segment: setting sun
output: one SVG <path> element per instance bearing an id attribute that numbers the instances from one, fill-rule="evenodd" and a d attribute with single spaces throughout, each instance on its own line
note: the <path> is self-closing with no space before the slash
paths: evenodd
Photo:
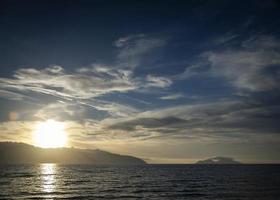
<path id="1" fill-rule="evenodd" d="M 62 147 L 66 146 L 67 140 L 67 135 L 64 129 L 65 128 L 63 123 L 52 120 L 46 120 L 48 121 L 38 123 L 35 128 L 33 138 L 35 145 L 44 148 L 53 148 Z"/>

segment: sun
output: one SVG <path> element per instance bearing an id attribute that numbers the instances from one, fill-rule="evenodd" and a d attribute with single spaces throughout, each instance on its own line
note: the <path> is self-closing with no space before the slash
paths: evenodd
<path id="1" fill-rule="evenodd" d="M 67 142 L 67 135 L 65 131 L 65 127 L 63 123 L 62 122 L 58 122 L 50 119 L 44 122 L 41 122 L 36 125 L 33 136 L 33 140 L 36 146 L 44 148 L 55 148 L 62 147 L 66 146 Z"/>

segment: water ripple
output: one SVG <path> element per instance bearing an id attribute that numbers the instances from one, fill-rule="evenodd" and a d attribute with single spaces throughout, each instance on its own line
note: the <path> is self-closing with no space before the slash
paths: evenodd
<path id="1" fill-rule="evenodd" d="M 43 165 L 5 166 L 0 166 L 0 199 L 107 199 L 191 199 L 215 199 L 219 200 L 224 199 L 232 200 L 243 199 L 269 200 L 276 199 L 280 196 L 280 169 L 278 165 L 253 165 L 231 166 L 208 166 L 186 165 L 159 165 L 137 166 L 102 166 L 41 164 Z"/>

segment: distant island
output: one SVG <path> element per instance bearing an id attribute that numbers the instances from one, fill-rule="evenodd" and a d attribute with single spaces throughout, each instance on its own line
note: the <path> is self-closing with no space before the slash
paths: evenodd
<path id="1" fill-rule="evenodd" d="M 52 148 L 46 149 L 37 147 L 23 143 L 5 142 L 0 142 L 0 164 L 10 164 L 49 163 L 72 164 L 85 164 L 108 165 L 141 165 L 146 164 L 144 160 L 131 156 L 121 155 L 115 154 L 100 150 L 85 149 L 71 148 Z"/>
<path id="2" fill-rule="evenodd" d="M 241 164 L 240 162 L 236 161 L 232 158 L 228 157 L 214 157 L 212 158 L 211 158 L 204 160 L 199 161 L 195 164 Z"/>

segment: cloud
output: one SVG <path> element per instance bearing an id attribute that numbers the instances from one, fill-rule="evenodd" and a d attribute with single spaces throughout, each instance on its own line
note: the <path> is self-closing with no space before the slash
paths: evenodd
<path id="1" fill-rule="evenodd" d="M 117 56 L 119 64 L 118 65 L 123 68 L 128 68 L 132 69 L 138 66 L 144 58 L 147 58 L 148 54 L 152 51 L 159 48 L 163 47 L 166 43 L 166 40 L 162 38 L 156 38 L 150 35 L 142 34 L 138 34 L 136 35 L 132 35 L 120 38 L 119 39 L 115 41 L 115 46 L 119 48 L 118 56 Z"/>
<path id="2" fill-rule="evenodd" d="M 278 123 L 280 110 L 279 103 L 271 103 L 269 99 L 262 99 L 258 96 L 254 96 L 247 93 L 233 100 L 221 100 L 215 99 L 216 102 L 201 103 L 185 105 L 176 105 L 166 108 L 159 108 L 148 111 L 144 111 L 133 106 L 118 102 L 113 98 L 109 100 L 104 100 L 106 95 L 134 91 L 159 89 L 163 90 L 172 85 L 174 81 L 200 76 L 218 77 L 226 80 L 240 90 L 239 94 L 243 93 L 243 89 L 250 91 L 264 91 L 277 90 L 279 78 L 279 66 L 278 40 L 270 37 L 254 38 L 242 42 L 240 47 L 206 52 L 200 55 L 200 61 L 187 68 L 184 73 L 173 77 L 167 77 L 149 74 L 139 77 L 135 74 L 134 67 L 139 64 L 145 54 L 165 44 L 145 35 L 138 35 L 121 38 L 115 44 L 119 49 L 119 64 L 129 64 L 130 68 L 119 65 L 115 67 L 101 64 L 97 64 L 87 67 L 82 67 L 70 72 L 59 66 L 54 66 L 43 69 L 27 68 L 18 69 L 11 78 L 0 78 L 0 94 L 10 99 L 18 100 L 26 98 L 26 91 L 59 97 L 61 101 L 51 102 L 41 106 L 34 116 L 41 120 L 52 118 L 59 120 L 71 121 L 75 126 L 70 133 L 80 140 L 84 139 L 101 140 L 144 140 L 160 138 L 179 138 L 205 140 L 226 138 L 228 141 L 252 139 L 256 134 L 263 135 L 279 134 L 280 130 Z M 169 95 L 158 97 L 163 100 L 172 100 L 184 97 L 180 92 Z M 133 60 L 133 64 L 128 62 Z"/>
<path id="3" fill-rule="evenodd" d="M 136 131 L 134 130 L 141 128 L 139 127 L 148 128 L 162 128 L 167 127 L 171 128 L 172 126 L 176 126 L 175 127 L 186 122 L 186 120 L 177 117 L 169 116 L 166 116 L 162 117 L 158 117 L 160 118 L 152 117 L 141 117 L 123 122 L 117 123 L 113 125 L 109 126 L 111 127 L 109 128 L 116 129 L 131 131 Z"/>
<path id="4" fill-rule="evenodd" d="M 230 42 L 240 36 L 240 34 L 233 33 L 231 32 L 227 32 L 224 36 L 220 36 L 220 37 L 214 39 L 214 44 L 219 45 L 224 45 L 228 43 L 229 42 Z"/>
<path id="5" fill-rule="evenodd" d="M 100 101 L 98 102 L 94 102 L 92 106 L 95 108 L 100 111 L 105 111 L 109 113 L 112 118 L 128 117 L 131 116 L 136 115 L 134 114 L 139 113 L 139 110 L 131 106 L 127 105 L 125 105 L 113 102 Z"/>
<path id="6" fill-rule="evenodd" d="M 238 89 L 245 89 L 251 91 L 266 91 L 279 89 L 280 73 L 279 64 L 280 66 L 280 41 L 272 36 L 260 36 L 256 37 L 253 37 L 247 40 L 241 42 L 240 48 L 225 48 L 220 50 L 204 52 L 199 57 L 201 60 L 195 64 L 187 68 L 184 73 L 177 76 L 178 79 L 183 79 L 190 78 L 194 76 L 210 76 L 223 78 L 229 82 Z"/>
<path id="7" fill-rule="evenodd" d="M 60 101 L 52 102 L 48 104 L 41 106 L 34 114 L 35 119 L 43 120 L 52 119 L 63 121 L 67 121 L 67 120 L 80 122 L 84 122 L 90 119 L 92 120 L 99 121 L 109 118 L 112 119 L 116 118 L 129 117 L 134 115 L 140 112 L 139 110 L 131 106 L 109 101 L 94 99 L 89 100 L 69 101 Z"/>
<path id="8" fill-rule="evenodd" d="M 228 139 L 228 141 L 241 140 L 245 140 L 250 138 L 257 134 L 263 135 L 278 134 L 280 133 L 280 127 L 278 124 L 280 107 L 279 105 L 263 106 L 248 103 L 240 101 L 223 101 L 201 104 L 176 106 L 164 109 L 153 110 L 140 113 L 130 118 L 113 121 L 107 121 L 107 130 L 121 130 L 129 133 L 133 132 L 135 136 L 140 131 L 138 136 L 139 138 L 162 137 L 172 138 L 173 137 L 192 138 L 201 139 Z M 142 132 L 151 133 L 143 137 Z"/>
<path id="9" fill-rule="evenodd" d="M 84 107 L 86 106 L 88 110 L 92 110 L 99 119 L 109 116 L 114 117 L 127 117 L 140 111 L 132 106 L 114 102 L 114 99 L 105 101 L 97 98 L 103 95 L 115 93 L 125 93 L 131 91 L 137 91 L 143 89 L 149 90 L 151 88 L 165 88 L 171 85 L 172 81 L 168 78 L 149 75 L 145 78 L 138 77 L 134 77 L 132 70 L 117 69 L 99 64 L 95 64 L 89 67 L 78 68 L 75 72 L 68 72 L 59 66 L 48 67 L 44 69 L 26 68 L 18 69 L 11 78 L 0 78 L 0 95 L 11 100 L 27 100 L 38 101 L 43 102 L 40 110 L 34 115 L 40 119 L 54 118 L 74 120 L 79 120 L 78 115 L 82 117 L 81 110 L 86 110 Z M 57 103 L 56 100 L 61 100 L 65 103 Z M 72 117 L 69 112 L 76 112 Z M 83 117 L 90 117 L 88 114 Z M 50 96 L 55 97 L 50 100 Z"/>
<path id="10" fill-rule="evenodd" d="M 17 100 L 30 99 L 34 99 L 32 98 L 22 94 L 18 93 L 12 91 L 0 90 L 0 97 L 2 97 L 12 100 Z"/>
<path id="11" fill-rule="evenodd" d="M 1 129 L 0 137 L 0 141 L 10 141 L 21 142 L 25 142 L 29 143 L 31 140 L 32 134 L 31 134 L 34 127 L 34 123 L 29 121 L 10 121 L 8 122 L 1 122 L 0 125 L 0 131 Z"/>
<path id="12" fill-rule="evenodd" d="M 185 97 L 183 94 L 179 93 L 176 93 L 172 94 L 165 96 L 160 97 L 160 99 L 165 100 L 174 100 Z"/>
<path id="13" fill-rule="evenodd" d="M 191 105 L 183 105 L 157 109 L 144 112 L 136 111 L 128 111 L 129 114 L 116 117 L 114 116 L 96 120 L 86 117 L 83 110 L 74 105 L 51 104 L 36 113 L 41 116 L 41 120 L 46 119 L 43 117 L 50 114 L 55 117 L 57 113 L 59 116 L 68 114 L 68 118 L 63 120 L 67 126 L 67 131 L 71 136 L 72 144 L 90 141 L 98 142 L 113 141 L 123 141 L 164 140 L 172 139 L 187 140 L 192 140 L 208 142 L 222 141 L 231 143 L 238 142 L 255 141 L 268 140 L 273 135 L 277 135 L 280 133 L 279 118 L 280 106 L 276 104 L 265 107 L 257 104 L 230 100 L 232 101 L 223 101 Z M 26 122 L 13 121 L 0 123 L 1 132 L 1 140 L 12 140 L 17 141 L 18 137 L 26 141 L 31 141 L 30 134 L 35 121 Z M 82 112 L 80 116 L 85 116 L 81 122 L 70 117 L 75 116 L 78 112 Z M 108 108 L 110 111 L 121 108 L 118 105 L 114 108 Z"/>
<path id="14" fill-rule="evenodd" d="M 166 77 L 162 77 L 150 75 L 147 75 L 146 79 L 148 82 L 146 86 L 147 87 L 155 87 L 164 88 L 170 86 L 172 84 L 172 80 Z"/>
<path id="15" fill-rule="evenodd" d="M 73 102 L 67 102 L 60 101 L 56 102 L 50 103 L 38 109 L 34 115 L 35 118 L 39 120 L 44 120 L 51 119 L 61 121 L 66 121 L 70 120 L 75 121 L 83 121 L 89 118 L 94 119 L 98 119 L 97 110 L 93 108 L 77 103 Z M 95 113 L 93 114 L 90 113 Z"/>
<path id="16" fill-rule="evenodd" d="M 13 76 L 13 78 L 0 78 L 1 87 L 7 89 L 28 90 L 30 91 L 53 95 L 54 96 L 69 98 L 75 98 L 86 99 L 102 95 L 107 93 L 116 92 L 126 92 L 130 90 L 133 90 L 137 87 L 135 82 L 131 78 L 131 73 L 132 72 L 118 69 L 117 70 L 109 68 L 94 68 L 90 69 L 82 68 L 84 69 L 79 69 L 77 73 L 66 73 L 62 67 L 55 66 L 55 67 L 46 68 L 41 70 L 36 69 L 32 68 L 28 68 L 18 69 Z"/>
<path id="17" fill-rule="evenodd" d="M 61 66 L 56 65 L 49 67 L 44 70 L 51 72 L 49 73 L 57 74 L 61 74 L 65 71 L 64 70 Z"/>
<path id="18" fill-rule="evenodd" d="M 144 34 L 134 34 L 136 35 L 131 35 L 123 37 L 120 38 L 116 40 L 114 44 L 115 44 L 115 46 L 120 48 L 126 46 L 130 43 L 132 43 L 138 40 L 146 37 L 146 35 Z"/>

